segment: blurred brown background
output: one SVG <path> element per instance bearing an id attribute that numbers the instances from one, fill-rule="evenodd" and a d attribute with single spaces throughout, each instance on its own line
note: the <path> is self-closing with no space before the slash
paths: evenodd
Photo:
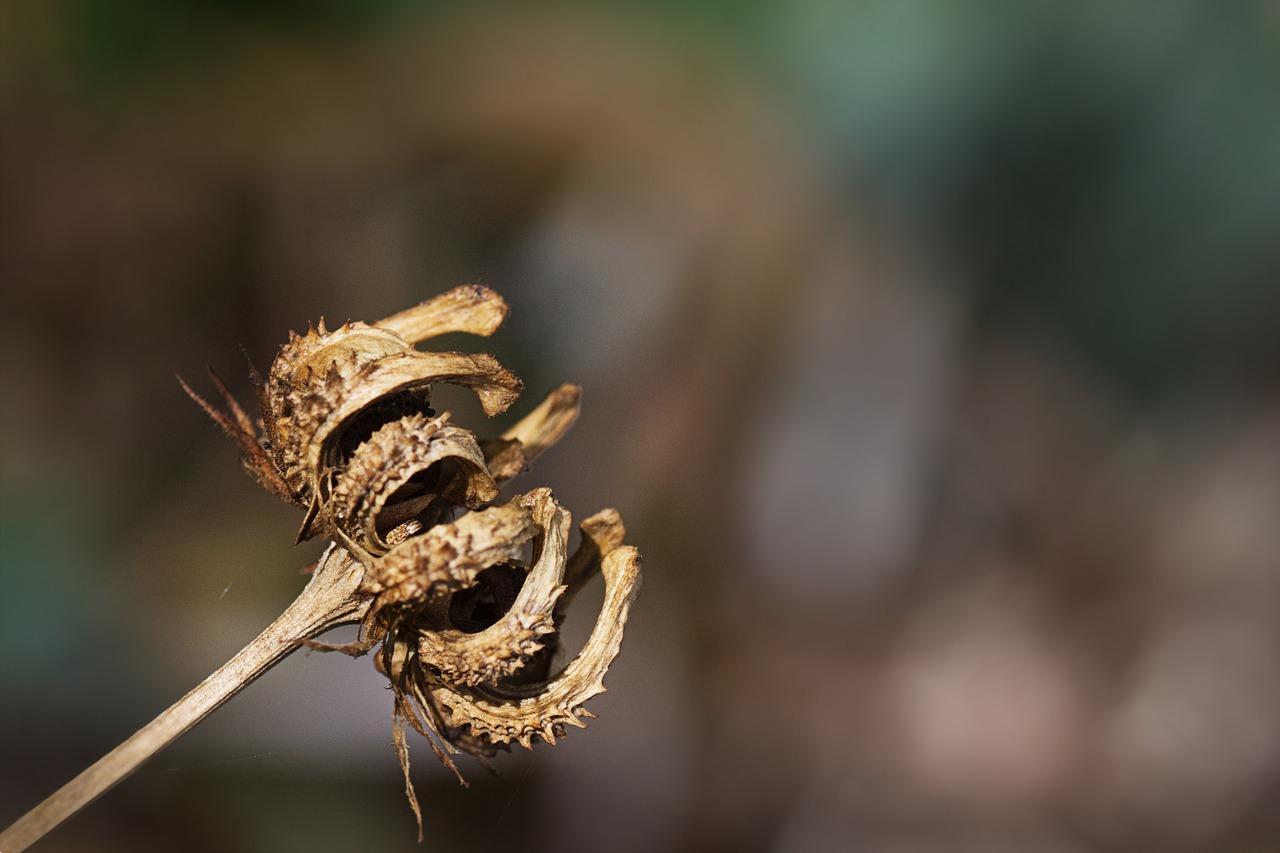
<path id="1" fill-rule="evenodd" d="M 374 320 L 463 282 L 487 282 L 512 303 L 509 322 L 493 340 L 445 343 L 493 351 L 528 384 L 518 415 L 565 379 L 585 385 L 583 419 L 520 485 L 548 484 L 578 517 L 617 505 L 645 557 L 645 589 L 589 731 L 498 759 L 499 778 L 469 764 L 464 791 L 419 742 L 412 752 L 428 839 L 418 848 L 391 744 L 391 698 L 369 660 L 298 654 L 46 840 L 41 850 L 132 851 L 580 850 L 585 851 L 1266 851 L 1280 849 L 1280 15 L 1269 0 L 1143 4 L 898 1 L 494 4 L 268 0 L 14 0 L 1 11 L 0 466 L 0 825 L 11 821 L 198 682 L 263 627 L 295 594 L 320 545 L 289 547 L 300 519 L 241 474 L 233 447 L 178 389 L 175 372 L 203 387 L 209 362 L 248 399 L 239 344 L 264 367 L 288 332 L 318 318 Z M 450 395 L 462 419 L 481 419 L 465 396 Z"/>

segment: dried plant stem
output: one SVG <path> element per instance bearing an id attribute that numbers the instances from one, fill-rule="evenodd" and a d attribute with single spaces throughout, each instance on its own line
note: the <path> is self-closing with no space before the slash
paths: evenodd
<path id="1" fill-rule="evenodd" d="M 333 627 L 362 620 L 368 608 L 368 599 L 356 594 L 364 569 L 342 550 L 334 546 L 320 562 L 307 586 L 290 606 L 254 640 L 208 678 L 152 721 L 57 791 L 0 834 L 0 852 L 19 853 L 116 784 L 298 648 L 299 640 L 313 638 Z"/>

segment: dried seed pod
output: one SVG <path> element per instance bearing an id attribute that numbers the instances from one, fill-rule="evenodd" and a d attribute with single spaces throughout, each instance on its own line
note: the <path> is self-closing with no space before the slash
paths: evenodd
<path id="1" fill-rule="evenodd" d="M 431 689 L 431 700 L 451 710 L 450 726 L 470 725 L 472 734 L 494 743 L 509 743 L 513 738 L 528 747 L 532 734 L 552 732 L 558 724 L 580 725 L 579 712 L 584 701 L 604 690 L 602 678 L 618 649 L 629 608 L 639 591 L 639 554 L 632 548 L 611 547 L 606 553 L 579 559 L 591 562 L 606 575 L 606 600 L 592 635 L 581 654 L 555 678 L 533 684 L 514 685 L 503 682 L 542 648 L 542 638 L 555 631 L 554 609 L 567 588 L 562 582 L 566 573 L 569 516 L 546 489 L 537 489 L 520 500 L 529 507 L 539 532 L 533 539 L 539 553 L 520 589 L 520 595 L 503 617 L 481 632 L 469 634 L 455 628 L 438 631 L 419 631 L 418 659 L 440 675 Z M 466 689 L 487 685 L 483 690 Z"/>
<path id="2" fill-rule="evenodd" d="M 564 588 L 560 583 L 564 570 L 568 515 L 553 499 L 548 489 L 540 489 L 514 501 L 527 513 L 533 529 L 532 541 L 537 555 L 527 570 L 511 559 L 486 566 L 483 574 L 498 573 L 498 578 L 515 576 L 508 586 L 519 592 L 511 601 L 502 601 L 499 593 L 490 593 L 496 598 L 487 618 L 469 618 L 455 606 L 463 591 L 455 592 L 449 603 L 449 619 L 432 619 L 431 611 L 418 618 L 418 661 L 427 668 L 428 680 L 465 685 L 497 684 L 500 680 L 515 673 L 543 647 L 542 638 L 555 632 L 554 607 Z"/>
<path id="3" fill-rule="evenodd" d="M 531 512 L 517 499 L 505 505 L 466 514 L 455 522 L 434 526 L 417 535 L 409 537 L 369 565 L 361 590 L 377 595 L 371 618 L 372 623 L 384 608 L 405 604 L 415 607 L 473 584 L 481 571 L 503 561 L 517 559 L 525 543 L 533 538 L 537 531 Z"/>
<path id="4" fill-rule="evenodd" d="M 335 459 L 324 469 L 332 473 L 319 483 L 318 499 L 349 548 L 371 554 L 383 554 L 390 548 L 385 537 L 390 531 L 435 507 L 435 516 L 443 517 L 452 505 L 478 510 L 498 497 L 499 491 L 472 433 L 449 424 L 447 414 L 433 420 L 417 412 L 381 426 L 343 460 Z"/>
<path id="5" fill-rule="evenodd" d="M 505 744 L 515 740 L 528 749 L 534 736 L 540 735 L 551 744 L 564 734 L 563 725 L 586 727 L 581 718 L 591 716 L 582 706 L 589 698 L 604 692 L 603 677 L 620 649 L 625 622 L 640 588 L 639 555 L 635 548 L 627 546 L 610 553 L 601 564 L 606 583 L 606 598 L 592 634 L 583 650 L 564 670 L 548 681 L 526 686 L 508 686 L 500 682 L 483 689 L 469 689 L 463 684 L 442 682 L 431 691 L 431 700 L 450 710 L 450 727 L 468 727 L 472 736 L 496 744 Z"/>
<path id="6" fill-rule="evenodd" d="M 273 366 L 265 392 L 275 407 L 264 439 L 273 463 L 300 504 L 314 501 L 325 478 L 346 463 L 351 453 L 381 426 L 410 414 L 428 415 L 430 384 L 442 381 L 475 389 L 487 415 L 499 414 L 511 405 L 521 391 L 521 383 L 491 356 L 456 353 L 423 353 L 412 349 L 409 343 L 384 330 L 349 324 L 331 336 L 312 331 L 287 345 Z M 328 337 L 339 339 L 333 344 L 324 343 Z M 400 350 L 384 351 L 398 345 Z"/>
<path id="7" fill-rule="evenodd" d="M 420 815 L 409 778 L 405 726 L 422 733 L 443 762 L 453 768 L 449 754 L 465 750 L 482 760 L 514 741 L 528 747 L 536 735 L 551 742 L 590 715 L 582 704 L 604 690 L 603 677 L 619 649 L 627 615 L 640 587 L 639 552 L 621 544 L 626 533 L 617 512 L 607 509 L 582 523 L 582 545 L 568 556 L 569 514 L 544 487 L 496 505 L 501 483 L 526 470 L 530 462 L 564 435 L 579 414 L 580 390 L 564 384 L 500 438 L 483 441 L 430 408 L 430 386 L 443 381 L 474 389 L 487 415 L 507 410 L 521 390 L 521 382 L 489 355 L 419 352 L 413 345 L 448 331 L 491 335 L 506 316 L 506 304 L 487 287 L 461 287 L 376 324 L 347 323 L 331 333 L 321 324 L 284 345 L 264 381 L 254 372 L 261 410 L 260 433 L 217 378 L 213 379 L 229 406 L 226 414 L 191 394 L 238 443 L 247 469 L 269 490 L 308 509 L 299 538 L 324 532 L 357 560 L 365 570 L 357 592 L 369 603 L 360 641 L 338 648 L 356 656 L 383 644 L 375 662 L 391 681 L 395 700 L 393 736 L 415 814 Z M 596 571 L 605 575 L 605 602 L 589 641 L 576 658 L 555 675 L 548 672 L 566 606 Z"/>

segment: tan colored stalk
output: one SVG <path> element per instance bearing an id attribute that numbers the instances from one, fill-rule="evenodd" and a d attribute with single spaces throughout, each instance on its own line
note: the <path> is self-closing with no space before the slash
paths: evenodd
<path id="1" fill-rule="evenodd" d="M 19 853 L 108 790 L 298 648 L 301 640 L 313 638 L 336 626 L 363 620 L 370 600 L 356 593 L 364 574 L 363 566 L 336 545 L 325 554 L 306 587 L 292 604 L 256 638 L 209 677 L 140 730 L 54 793 L 0 834 L 0 852 Z"/>

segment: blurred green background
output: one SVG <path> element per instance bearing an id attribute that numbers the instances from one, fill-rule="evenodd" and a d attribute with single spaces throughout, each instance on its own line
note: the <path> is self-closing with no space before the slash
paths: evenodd
<path id="1" fill-rule="evenodd" d="M 134 851 L 580 850 L 585 851 L 1260 851 L 1280 848 L 1280 7 L 1273 2 L 1031 3 L 928 0 L 499 4 L 269 0 L 13 0 L 0 9 L 0 281 L 0 824 L 6 825 L 184 693 L 253 636 L 297 593 L 320 544 L 289 547 L 300 519 L 241 474 L 233 447 L 178 389 L 175 372 L 203 388 L 207 362 L 249 398 L 239 346 L 264 367 L 288 332 L 319 318 L 375 320 L 458 284 L 483 281 L 508 298 L 513 312 L 496 338 L 445 343 L 495 352 L 529 389 L 517 416 L 563 380 L 585 385 L 583 419 L 519 486 L 550 485 L 577 518 L 616 505 L 645 557 L 645 588 L 589 730 L 496 760 L 499 777 L 465 765 L 469 790 L 411 743 L 427 838 L 419 848 L 391 743 L 391 697 L 369 660 L 298 654 L 44 841 L 39 850 Z M 478 406 L 443 390 L 440 399 L 482 432 Z"/>

